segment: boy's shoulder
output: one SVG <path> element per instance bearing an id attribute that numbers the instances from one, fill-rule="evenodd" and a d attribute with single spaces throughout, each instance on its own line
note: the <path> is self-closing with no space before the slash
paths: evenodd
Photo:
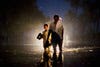
<path id="1" fill-rule="evenodd" d="M 45 33 L 50 31 L 49 30 L 45 31 L 45 30 L 41 33 Z"/>
<path id="2" fill-rule="evenodd" d="M 41 32 L 44 33 L 46 31 L 44 30 Z"/>
<path id="3" fill-rule="evenodd" d="M 45 33 L 47 31 L 43 30 L 42 33 Z"/>

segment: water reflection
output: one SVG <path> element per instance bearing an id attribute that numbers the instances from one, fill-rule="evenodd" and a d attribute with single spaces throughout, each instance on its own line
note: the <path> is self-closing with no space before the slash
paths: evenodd
<path id="1" fill-rule="evenodd" d="M 55 52 L 53 55 L 53 59 L 52 57 L 53 62 L 52 67 L 63 67 L 63 57 L 62 52 L 59 52 L 58 56 Z"/>
<path id="2" fill-rule="evenodd" d="M 63 56 L 62 52 L 56 53 L 51 54 L 53 53 L 49 51 L 44 51 L 43 54 L 43 56 L 38 65 L 38 67 L 63 67 L 63 60 L 64 62 L 63 57 Z"/>

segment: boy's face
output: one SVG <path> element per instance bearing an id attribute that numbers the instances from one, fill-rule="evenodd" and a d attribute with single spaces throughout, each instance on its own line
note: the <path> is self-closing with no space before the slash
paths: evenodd
<path id="1" fill-rule="evenodd" d="M 44 26 L 44 29 L 47 30 L 48 30 L 48 26 Z"/>

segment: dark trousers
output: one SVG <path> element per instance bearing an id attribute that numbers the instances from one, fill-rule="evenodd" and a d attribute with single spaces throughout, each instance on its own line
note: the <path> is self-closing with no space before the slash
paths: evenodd
<path id="1" fill-rule="evenodd" d="M 54 52 L 55 54 L 57 49 L 56 48 L 58 44 L 59 50 L 61 53 L 62 51 L 62 39 L 61 41 L 57 43 L 58 42 L 52 43 Z"/>
<path id="2" fill-rule="evenodd" d="M 51 40 L 53 47 L 55 53 L 56 51 L 57 44 L 59 46 L 59 50 L 62 51 L 62 40 L 59 35 L 55 32 L 52 32 L 52 40 Z"/>

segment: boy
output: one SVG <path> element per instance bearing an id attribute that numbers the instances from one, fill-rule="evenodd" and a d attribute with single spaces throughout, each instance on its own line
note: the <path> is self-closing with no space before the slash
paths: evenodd
<path id="1" fill-rule="evenodd" d="M 51 42 L 51 32 L 49 35 L 48 24 L 44 24 L 44 30 L 42 34 L 40 32 L 37 38 L 37 39 L 41 40 L 39 39 L 43 38 L 43 45 L 45 52 L 47 48 L 49 52 L 50 48 Z"/>

